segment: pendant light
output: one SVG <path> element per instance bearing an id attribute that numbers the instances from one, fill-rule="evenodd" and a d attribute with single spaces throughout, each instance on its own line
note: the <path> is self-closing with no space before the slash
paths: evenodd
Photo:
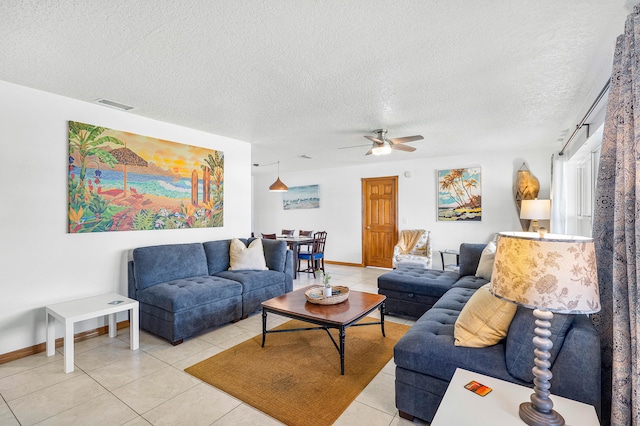
<path id="1" fill-rule="evenodd" d="M 277 162 L 278 166 L 278 176 L 276 181 L 269 187 L 269 191 L 274 192 L 286 192 L 288 191 L 288 187 L 280 180 L 279 175 L 279 161 Z"/>

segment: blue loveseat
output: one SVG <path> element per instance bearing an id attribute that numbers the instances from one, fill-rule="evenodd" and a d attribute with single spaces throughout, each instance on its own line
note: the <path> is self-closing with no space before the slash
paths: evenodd
<path id="1" fill-rule="evenodd" d="M 128 297 L 139 301 L 141 328 L 167 339 L 175 345 L 181 343 L 183 339 L 197 334 L 209 328 L 228 322 L 237 321 L 258 309 L 263 301 L 293 290 L 293 255 L 284 241 L 262 240 L 267 270 L 249 270 L 229 271 L 230 257 L 229 251 L 231 240 L 221 240 L 202 243 L 174 244 L 134 248 L 132 255 L 133 260 L 128 263 Z M 246 245 L 252 242 L 254 238 L 240 240 Z"/>
<path id="2" fill-rule="evenodd" d="M 423 286 L 432 287 L 430 297 L 421 299 L 409 309 L 415 310 L 431 303 L 432 297 L 442 294 L 399 341 L 394 348 L 394 360 L 396 365 L 395 398 L 401 417 L 409 419 L 415 417 L 431 422 L 456 368 L 461 368 L 533 388 L 533 376 L 532 371 L 534 356 L 532 340 L 534 334 L 534 318 L 530 309 L 518 307 L 505 339 L 493 346 L 478 348 L 454 346 L 454 324 L 465 305 L 477 289 L 489 281 L 475 276 L 484 244 L 462 244 L 460 248 L 460 273 L 456 273 L 419 269 L 390 272 L 388 276 L 381 276 L 384 288 L 380 292 L 392 291 L 399 303 L 404 297 L 416 301 L 418 290 L 422 296 L 430 292 Z M 569 315 L 555 314 L 551 327 L 553 346 L 550 359 L 553 378 L 550 383 L 552 393 L 592 405 L 600 412 L 600 344 L 597 332 L 590 319 L 584 315 Z M 402 294 L 402 288 L 407 288 L 407 294 Z"/>

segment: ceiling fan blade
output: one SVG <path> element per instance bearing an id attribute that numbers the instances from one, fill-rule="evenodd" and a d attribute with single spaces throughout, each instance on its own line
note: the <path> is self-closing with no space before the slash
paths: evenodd
<path id="1" fill-rule="evenodd" d="M 371 155 L 373 151 L 373 147 L 372 147 L 365 155 Z"/>
<path id="2" fill-rule="evenodd" d="M 409 146 L 402 145 L 398 144 L 392 144 L 391 147 L 392 149 L 397 150 L 409 152 L 412 152 L 416 150 L 416 148 Z"/>
<path id="3" fill-rule="evenodd" d="M 364 137 L 374 142 L 375 143 L 382 144 L 383 142 L 383 141 L 379 139 L 372 136 L 365 135 Z"/>
<path id="4" fill-rule="evenodd" d="M 363 144 L 365 145 L 348 146 L 342 147 L 337 148 L 339 149 L 346 149 L 362 147 L 366 146 L 370 146 L 370 144 Z"/>
<path id="5" fill-rule="evenodd" d="M 398 144 L 403 143 L 420 140 L 424 139 L 425 138 L 421 135 L 413 135 L 415 136 L 411 136 L 396 138 L 390 139 L 390 142 L 392 142 L 392 144 Z"/>

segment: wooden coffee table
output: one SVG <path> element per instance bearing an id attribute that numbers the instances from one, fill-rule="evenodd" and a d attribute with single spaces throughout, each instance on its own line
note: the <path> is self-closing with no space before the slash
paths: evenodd
<path id="1" fill-rule="evenodd" d="M 385 336 L 384 325 L 384 302 L 387 296 L 350 290 L 348 299 L 341 303 L 333 305 L 322 305 L 309 303 L 304 294 L 309 288 L 316 287 L 312 285 L 285 294 L 266 301 L 262 303 L 262 348 L 264 346 L 267 333 L 275 333 L 322 329 L 326 331 L 340 355 L 341 374 L 344 375 L 345 330 L 350 326 L 381 325 L 382 336 Z M 318 327 L 314 327 L 279 330 L 266 330 L 268 312 L 275 313 L 286 317 L 318 325 Z M 380 321 L 376 322 L 358 323 L 357 322 L 376 309 L 380 309 Z M 339 345 L 328 330 L 332 328 L 339 330 Z"/>

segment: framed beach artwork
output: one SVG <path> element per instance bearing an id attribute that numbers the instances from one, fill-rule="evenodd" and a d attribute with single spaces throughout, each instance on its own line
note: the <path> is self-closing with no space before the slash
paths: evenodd
<path id="1" fill-rule="evenodd" d="M 320 207 L 319 189 L 319 185 L 307 185 L 305 186 L 289 187 L 288 191 L 283 193 L 283 206 L 284 210 L 303 209 L 312 209 Z"/>
<path id="2" fill-rule="evenodd" d="M 69 153 L 68 176 L 68 232 L 73 233 L 223 227 L 224 188 L 224 152 L 159 139 L 85 123 L 69 121 L 68 133 Z"/>
<path id="3" fill-rule="evenodd" d="M 437 207 L 438 221 L 481 221 L 482 215 L 481 182 L 481 168 L 479 167 L 437 170 L 438 184 L 438 202 Z"/>

